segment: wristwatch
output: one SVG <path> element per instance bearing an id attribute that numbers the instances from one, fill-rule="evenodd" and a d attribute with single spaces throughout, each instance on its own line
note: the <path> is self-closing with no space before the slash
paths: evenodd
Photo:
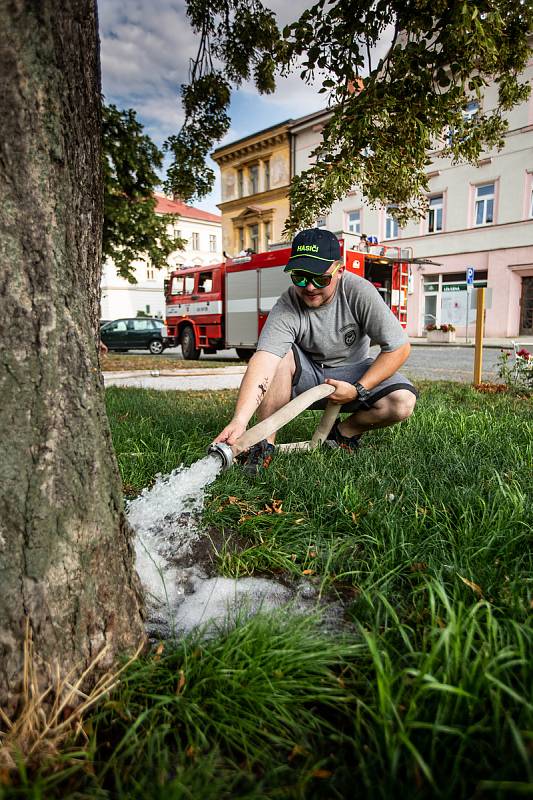
<path id="1" fill-rule="evenodd" d="M 354 386 L 357 392 L 357 399 L 361 400 L 364 403 L 370 396 L 370 391 L 363 386 L 363 385 L 359 383 L 355 383 Z"/>

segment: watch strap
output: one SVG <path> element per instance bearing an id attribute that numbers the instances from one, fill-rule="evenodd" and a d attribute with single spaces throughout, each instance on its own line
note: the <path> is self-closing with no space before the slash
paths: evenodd
<path id="1" fill-rule="evenodd" d="M 368 399 L 370 395 L 370 391 L 363 386 L 363 385 L 359 383 L 355 383 L 354 386 L 356 388 L 358 397 L 363 403 Z"/>

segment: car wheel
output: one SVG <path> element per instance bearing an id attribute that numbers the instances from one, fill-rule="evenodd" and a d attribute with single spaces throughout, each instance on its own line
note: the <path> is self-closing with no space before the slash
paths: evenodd
<path id="1" fill-rule="evenodd" d="M 151 341 L 149 345 L 149 349 L 150 353 L 154 355 L 158 355 L 162 353 L 164 348 L 163 344 L 160 340 L 156 339 L 156 340 Z"/>
<path id="2" fill-rule="evenodd" d="M 200 353 L 200 349 L 195 347 L 195 341 L 194 332 L 191 326 L 186 326 L 182 331 L 180 340 L 184 359 L 189 360 L 195 360 L 199 358 Z"/>
<path id="3" fill-rule="evenodd" d="M 240 359 L 244 361 L 248 362 L 252 356 L 254 354 L 255 350 L 246 348 L 236 348 L 236 351 L 239 358 Z"/>

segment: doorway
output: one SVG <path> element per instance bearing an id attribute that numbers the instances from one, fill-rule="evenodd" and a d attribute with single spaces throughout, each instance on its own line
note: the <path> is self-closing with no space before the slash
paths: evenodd
<path id="1" fill-rule="evenodd" d="M 533 277 L 524 277 L 522 280 L 522 290 L 520 306 L 520 326 L 519 335 L 528 335 L 533 334 Z"/>

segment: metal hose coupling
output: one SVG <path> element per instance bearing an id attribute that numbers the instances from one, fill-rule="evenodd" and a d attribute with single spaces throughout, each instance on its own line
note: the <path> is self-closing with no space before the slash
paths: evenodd
<path id="1" fill-rule="evenodd" d="M 221 459 L 222 464 L 222 468 L 224 471 L 229 469 L 232 465 L 234 457 L 231 447 L 225 443 L 212 443 L 208 449 L 208 455 L 214 455 Z"/>

